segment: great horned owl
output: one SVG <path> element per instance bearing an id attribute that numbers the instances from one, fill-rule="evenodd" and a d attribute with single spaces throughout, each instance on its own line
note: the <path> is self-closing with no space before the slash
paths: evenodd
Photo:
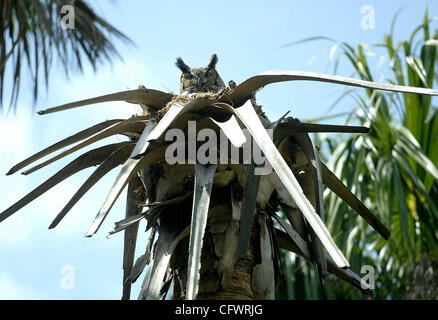
<path id="1" fill-rule="evenodd" d="M 217 55 L 213 54 L 210 59 L 206 66 L 190 68 L 181 58 L 177 58 L 176 65 L 182 72 L 180 80 L 180 94 L 183 94 L 185 92 L 189 93 L 206 92 L 219 92 L 223 88 L 225 88 L 225 85 L 215 68 L 218 61 Z"/>

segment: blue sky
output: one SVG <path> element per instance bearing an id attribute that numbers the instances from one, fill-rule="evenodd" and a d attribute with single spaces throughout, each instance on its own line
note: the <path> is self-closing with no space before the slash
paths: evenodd
<path id="1" fill-rule="evenodd" d="M 353 1 L 349 0 L 323 1 L 310 0 L 305 1 L 107 1 L 92 1 L 95 10 L 135 42 L 137 47 L 116 43 L 124 61 L 116 61 L 111 65 L 104 65 L 95 73 L 90 70 L 72 76 L 69 80 L 64 77 L 60 65 L 53 65 L 50 76 L 50 86 L 47 92 L 42 89 L 36 110 L 112 92 L 137 88 L 139 84 L 165 91 L 178 92 L 179 72 L 174 65 L 175 58 L 181 56 L 190 65 L 204 65 L 212 53 L 218 53 L 219 61 L 217 68 L 225 82 L 232 80 L 238 83 L 249 77 L 268 70 L 298 70 L 331 73 L 332 69 L 328 64 L 330 43 L 321 41 L 307 43 L 281 49 L 284 44 L 313 36 L 326 36 L 355 46 L 362 42 L 373 44 L 380 42 L 384 34 L 389 32 L 392 18 L 399 7 L 404 6 L 395 28 L 395 39 L 406 39 L 415 27 L 421 23 L 425 9 L 428 4 L 430 17 L 438 16 L 438 2 L 419 0 Z M 93 169 L 88 169 L 66 180 L 0 224 L 0 299 L 120 299 L 122 289 L 122 233 L 107 237 L 115 222 L 123 218 L 125 201 L 124 194 L 119 198 L 99 232 L 90 239 L 84 235 L 101 205 L 117 173 L 117 169 L 110 173 L 82 199 L 55 230 L 47 230 L 51 221 Z M 43 116 L 31 112 L 31 89 L 24 78 L 17 113 L 0 116 L 0 146 L 3 151 L 0 160 L 0 172 L 6 173 L 13 165 L 56 141 L 94 124 L 109 119 L 129 116 L 136 112 L 136 107 L 125 103 L 106 103 Z M 303 119 L 322 116 L 343 90 L 341 86 L 304 82 L 278 84 L 267 87 L 259 94 L 259 102 L 263 104 L 267 115 L 273 120 L 291 109 L 291 115 Z M 4 210 L 80 154 L 76 154 L 27 176 L 17 174 L 10 176 L 0 175 L 0 211 Z M 363 30 L 361 8 L 366 5 L 374 7 L 375 19 L 374 29 Z M 74 289 L 63 286 L 65 267 L 73 271 Z M 353 70 L 344 62 L 337 73 L 343 76 L 350 76 Z M 334 112 L 349 110 L 354 104 L 346 99 Z M 137 253 L 144 252 L 146 235 L 141 231 Z M 133 288 L 133 299 L 137 296 L 141 280 L 137 280 Z M 123 139 L 116 136 L 93 146 Z M 142 223 L 140 231 L 146 228 Z"/>

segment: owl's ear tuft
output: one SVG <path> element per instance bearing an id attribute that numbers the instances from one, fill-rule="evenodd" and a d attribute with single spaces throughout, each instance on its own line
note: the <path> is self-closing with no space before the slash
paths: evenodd
<path id="1" fill-rule="evenodd" d="M 190 73 L 190 67 L 183 61 L 181 57 L 178 57 L 175 64 L 183 73 Z"/>
<path id="2" fill-rule="evenodd" d="M 207 67 L 209 70 L 214 69 L 215 69 L 216 65 L 218 61 L 218 58 L 216 54 L 213 54 L 210 59 L 208 63 Z"/>

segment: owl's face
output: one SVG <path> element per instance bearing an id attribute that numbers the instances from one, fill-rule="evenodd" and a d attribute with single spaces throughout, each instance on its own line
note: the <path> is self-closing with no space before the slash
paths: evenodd
<path id="1" fill-rule="evenodd" d="M 191 68 L 180 58 L 177 59 L 176 65 L 182 72 L 180 82 L 180 94 L 185 92 L 189 93 L 206 92 L 217 92 L 221 89 L 225 87 L 224 83 L 216 70 L 216 66 L 218 59 L 215 53 L 210 59 L 209 63 L 205 66 L 201 67 L 195 67 Z"/>

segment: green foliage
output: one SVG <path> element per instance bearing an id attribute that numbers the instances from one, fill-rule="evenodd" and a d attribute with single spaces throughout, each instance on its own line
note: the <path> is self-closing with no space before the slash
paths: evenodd
<path id="1" fill-rule="evenodd" d="M 350 262 L 353 271 L 360 272 L 363 265 L 375 266 L 376 274 L 376 299 L 404 299 L 410 269 L 423 257 L 438 257 L 438 150 L 436 140 L 438 136 L 438 109 L 432 105 L 433 99 L 426 96 L 375 91 L 367 89 L 346 90 L 337 102 L 348 96 L 356 100 L 356 107 L 348 116 L 347 123 L 357 122 L 372 129 L 368 135 L 340 135 L 323 138 L 317 135 L 315 143 L 323 148 L 323 158 L 328 159 L 328 166 L 387 226 L 391 232 L 390 241 L 385 241 L 340 199 L 332 193 L 326 193 L 325 200 L 328 228 Z M 437 82 L 437 61 L 438 30 L 431 32 L 431 21 L 426 10 L 424 20 L 412 33 L 409 39 L 395 44 L 393 32 L 397 14 L 394 18 L 390 34 L 385 35 L 382 44 L 374 45 L 373 49 L 384 50 L 383 56 L 389 61 L 384 82 L 419 87 L 432 88 Z M 330 58 L 334 58 L 335 50 L 341 50 L 333 61 L 335 73 L 341 59 L 346 58 L 353 67 L 357 76 L 364 80 L 375 81 L 376 77 L 372 72 L 375 60 L 379 55 L 363 42 L 356 49 L 346 43 L 334 43 Z M 328 278 L 327 287 L 331 294 L 326 298 L 347 299 L 364 298 L 362 293 L 346 284 L 340 284 Z M 286 288 L 312 285 L 317 275 L 303 272 L 301 276 L 308 279 L 301 279 L 296 275 L 292 277 L 292 284 L 288 284 Z M 306 293 L 302 298 L 324 298 L 323 294 Z M 290 297 L 294 297 L 294 290 L 281 289 L 288 291 Z M 292 269 L 298 264 L 292 263 Z"/>

